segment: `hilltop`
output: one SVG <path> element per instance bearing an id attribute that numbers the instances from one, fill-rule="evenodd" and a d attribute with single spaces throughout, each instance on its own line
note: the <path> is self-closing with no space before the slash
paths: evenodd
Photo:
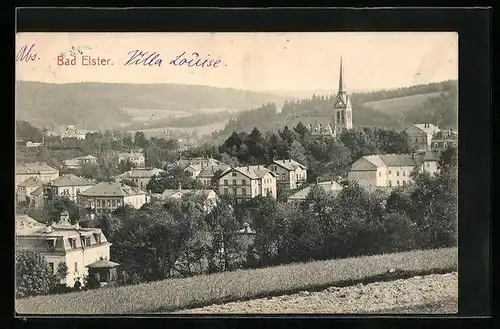
<path id="1" fill-rule="evenodd" d="M 19 81 L 16 84 L 16 119 L 29 121 L 34 126 L 51 128 L 62 125 L 74 125 L 80 128 L 98 130 L 112 128 L 129 123 L 137 116 L 147 116 L 156 113 L 156 118 L 165 117 L 186 116 L 199 113 L 202 109 L 231 109 L 235 111 L 247 110 L 265 103 L 271 102 L 281 104 L 294 97 L 281 96 L 270 93 L 204 86 L 173 84 L 136 84 L 114 83 L 80 83 L 54 84 L 37 82 Z"/>
<path id="2" fill-rule="evenodd" d="M 398 130 L 403 129 L 415 122 L 430 122 L 434 123 L 439 119 L 439 125 L 444 128 L 450 128 L 457 127 L 458 121 L 458 86 L 457 81 L 444 81 L 444 82 L 400 88 L 391 90 L 382 90 L 366 93 L 353 93 L 351 97 L 353 109 L 353 122 L 356 127 L 377 127 L 392 128 Z M 241 113 L 227 123 L 224 129 L 214 134 L 216 138 L 229 136 L 233 131 L 249 131 L 257 126 L 261 131 L 281 128 L 286 125 L 292 126 L 300 121 L 309 123 L 315 121 L 324 123 L 332 121 L 334 100 L 333 92 L 329 95 L 315 95 L 301 100 L 285 102 L 280 112 L 271 104 L 264 105 L 251 111 Z"/>

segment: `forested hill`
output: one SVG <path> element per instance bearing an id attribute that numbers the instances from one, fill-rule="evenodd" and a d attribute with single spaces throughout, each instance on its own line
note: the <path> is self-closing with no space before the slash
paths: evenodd
<path id="1" fill-rule="evenodd" d="M 178 84 L 139 84 L 107 83 L 85 83 L 53 84 L 36 82 L 18 81 L 16 85 L 16 120 L 26 120 L 38 127 L 51 127 L 57 125 L 77 125 L 82 128 L 94 130 L 112 128 L 123 122 L 129 123 L 131 118 L 122 108 L 131 108 L 139 110 L 192 111 L 195 115 L 197 110 L 209 108 L 225 108 L 247 110 L 269 102 L 280 104 L 293 97 L 280 96 L 269 93 L 248 91 L 228 88 L 218 88 L 207 86 L 182 85 Z"/>
<path id="2" fill-rule="evenodd" d="M 430 122 L 435 123 L 439 119 L 439 125 L 444 128 L 457 127 L 458 114 L 457 81 L 445 81 L 445 82 L 414 86 L 410 87 L 366 93 L 352 94 L 353 114 L 353 125 L 364 127 L 380 127 L 402 129 L 414 123 Z M 313 121 L 317 121 L 324 124 L 331 121 L 333 117 L 333 107 L 334 99 L 333 95 L 314 95 L 305 99 L 285 102 L 280 113 L 276 111 L 274 104 L 267 104 L 253 110 L 242 113 L 230 121 L 222 131 L 212 134 L 215 139 L 229 136 L 233 131 L 250 131 L 257 126 L 261 131 L 277 129 L 286 126 L 293 126 L 300 121 L 309 123 Z M 375 105 L 380 100 L 380 104 Z"/>

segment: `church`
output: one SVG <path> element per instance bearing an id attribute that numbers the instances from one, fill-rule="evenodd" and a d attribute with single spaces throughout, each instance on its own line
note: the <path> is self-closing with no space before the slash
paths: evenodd
<path id="1" fill-rule="evenodd" d="M 352 117 L 352 106 L 350 97 L 347 93 L 344 83 L 344 74 L 342 62 L 342 58 L 341 57 L 340 64 L 339 83 L 338 92 L 335 98 L 334 104 L 333 119 L 331 123 L 323 124 L 317 121 L 312 124 L 308 124 L 307 126 L 312 136 L 323 137 L 339 137 L 343 130 L 348 130 L 353 128 Z"/>

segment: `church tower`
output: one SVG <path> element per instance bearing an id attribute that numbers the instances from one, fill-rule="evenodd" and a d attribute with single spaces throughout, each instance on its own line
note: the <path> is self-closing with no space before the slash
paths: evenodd
<path id="1" fill-rule="evenodd" d="M 346 91 L 344 83 L 344 75 L 342 61 L 341 57 L 340 63 L 339 86 L 338 93 L 335 98 L 334 107 L 334 136 L 339 136 L 341 132 L 345 129 L 349 130 L 353 128 L 352 119 L 352 106 L 350 98 Z"/>

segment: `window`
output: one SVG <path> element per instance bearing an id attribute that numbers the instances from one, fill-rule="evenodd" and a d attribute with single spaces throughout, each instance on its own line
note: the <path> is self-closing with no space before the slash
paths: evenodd
<path id="1" fill-rule="evenodd" d="M 398 170 L 396 175 L 399 176 L 399 172 Z"/>
<path id="2" fill-rule="evenodd" d="M 228 195 L 228 188 L 224 188 L 224 194 L 227 195 Z"/>
<path id="3" fill-rule="evenodd" d="M 430 167 L 430 162 L 426 162 L 426 167 Z"/>
<path id="4" fill-rule="evenodd" d="M 392 182 L 390 180 L 389 182 L 389 186 L 392 186 Z"/>
<path id="5" fill-rule="evenodd" d="M 381 177 L 381 172 L 378 172 L 378 176 Z"/>
<path id="6" fill-rule="evenodd" d="M 419 137 L 415 138 L 415 142 L 418 142 L 418 138 Z"/>
<path id="7" fill-rule="evenodd" d="M 228 185 L 228 180 L 224 180 L 224 185 Z"/>
<path id="8" fill-rule="evenodd" d="M 77 194 L 81 193 L 80 192 L 80 188 L 77 188 L 76 191 Z"/>
<path id="9" fill-rule="evenodd" d="M 246 185 L 246 180 L 244 179 L 242 180 L 241 181 L 242 185 Z"/>
<path id="10" fill-rule="evenodd" d="M 230 175 L 232 175 L 232 177 L 236 177 L 237 175 L 238 174 L 234 172 Z"/>
<path id="11" fill-rule="evenodd" d="M 388 174 L 391 175 L 391 170 L 388 170 Z"/>
<path id="12" fill-rule="evenodd" d="M 69 238 L 68 240 L 71 248 L 74 249 L 76 249 L 76 239 L 72 238 Z"/>
<path id="13" fill-rule="evenodd" d="M 245 196 L 246 196 L 246 188 L 242 188 L 242 195 Z"/>
<path id="14" fill-rule="evenodd" d="M 77 273 L 78 271 L 78 264 L 76 261 L 74 264 L 74 272 Z"/>
<path id="15" fill-rule="evenodd" d="M 406 172 L 404 171 L 402 172 L 403 176 L 406 176 Z"/>
<path id="16" fill-rule="evenodd" d="M 51 271 L 51 272 L 53 275 L 55 270 L 54 266 L 54 263 L 52 262 L 48 262 L 48 266 L 50 271 Z"/>
<path id="17" fill-rule="evenodd" d="M 116 200 L 112 200 L 112 207 L 115 208 L 116 208 Z"/>
<path id="18" fill-rule="evenodd" d="M 402 184 L 404 186 L 406 186 L 406 181 L 403 181 Z"/>
<path id="19" fill-rule="evenodd" d="M 233 189 L 233 195 L 237 195 L 237 188 L 233 188 L 232 191 Z"/>
<path id="20" fill-rule="evenodd" d="M 94 233 L 94 236 L 97 244 L 100 244 L 101 242 L 101 234 L 99 233 Z"/>
<path id="21" fill-rule="evenodd" d="M 107 207 L 111 207 L 111 201 L 109 200 L 108 199 L 106 203 Z"/>
<path id="22" fill-rule="evenodd" d="M 237 185 L 237 180 L 235 179 L 233 179 L 232 183 L 234 184 L 232 185 Z"/>
<path id="23" fill-rule="evenodd" d="M 91 246 L 91 238 L 89 237 L 85 237 L 85 245 L 86 247 Z"/>
<path id="24" fill-rule="evenodd" d="M 397 183 L 398 187 L 400 185 L 400 181 L 398 179 Z"/>

